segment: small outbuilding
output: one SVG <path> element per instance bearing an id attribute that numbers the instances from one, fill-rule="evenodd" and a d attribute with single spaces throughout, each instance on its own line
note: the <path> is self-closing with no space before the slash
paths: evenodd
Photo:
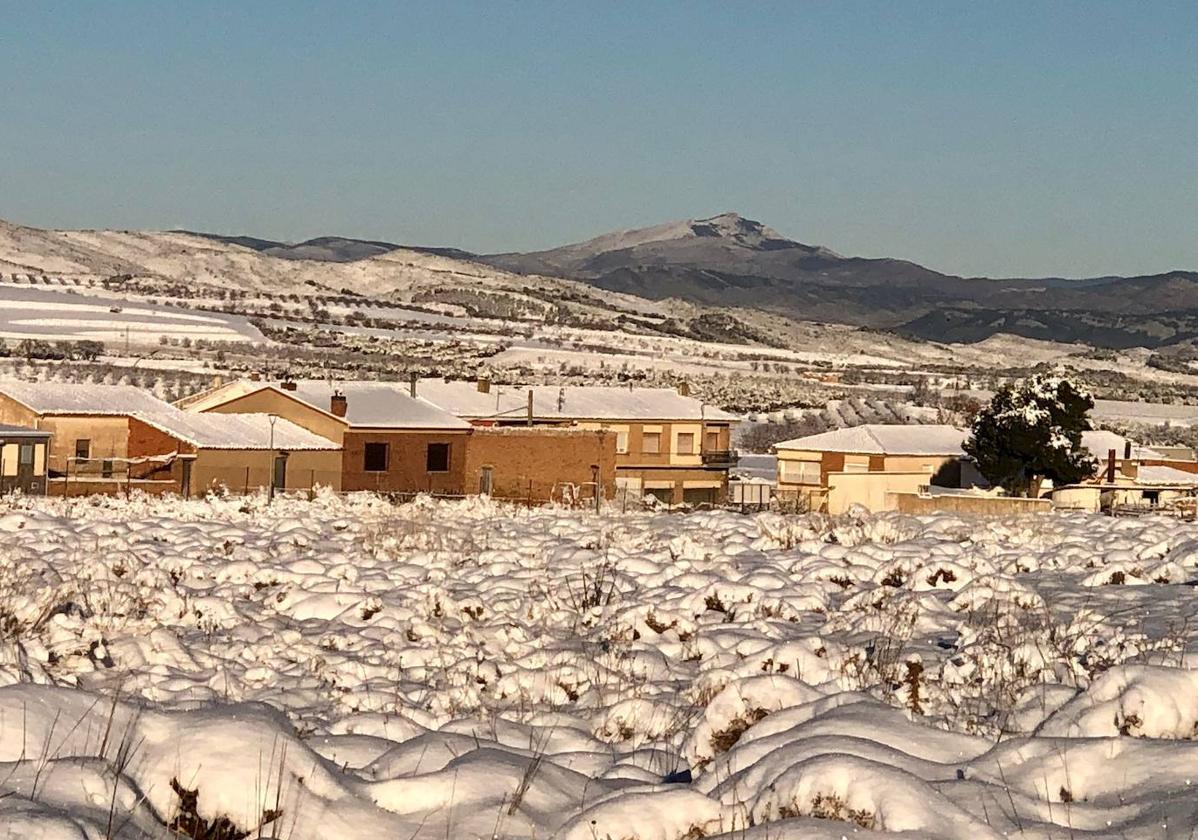
<path id="1" fill-rule="evenodd" d="M 47 456 L 51 435 L 49 431 L 0 423 L 0 493 L 21 492 L 34 495 L 42 495 L 46 493 Z"/>

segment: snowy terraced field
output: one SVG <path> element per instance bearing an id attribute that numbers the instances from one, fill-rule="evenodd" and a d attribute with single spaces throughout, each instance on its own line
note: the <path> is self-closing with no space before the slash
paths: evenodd
<path id="1" fill-rule="evenodd" d="M 547 838 L 613 840 L 860 838 L 1189 838 L 1198 822 L 1198 672 L 1191 671 L 1198 527 L 1167 520 L 1043 517 L 1001 522 L 950 517 L 606 514 L 421 500 L 400 508 L 366 495 L 265 501 L 44 500 L 12 502 L 0 521 L 0 838 L 90 838 Z"/>
<path id="2" fill-rule="evenodd" d="M 241 342 L 264 341 L 263 335 L 245 317 L 132 302 L 101 295 L 53 291 L 0 283 L 0 337 L 15 339 L 72 340 L 93 340 L 107 342 L 117 347 L 127 340 L 132 346 L 156 345 L 162 336 L 200 340 Z"/>

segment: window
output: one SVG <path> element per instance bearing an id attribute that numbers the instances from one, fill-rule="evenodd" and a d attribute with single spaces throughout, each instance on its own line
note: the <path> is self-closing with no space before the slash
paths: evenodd
<path id="1" fill-rule="evenodd" d="M 695 433 L 678 433 L 676 440 L 676 453 L 682 455 L 694 455 Z"/>
<path id="2" fill-rule="evenodd" d="M 369 472 L 384 472 L 388 469 L 389 453 L 389 444 L 376 442 L 374 443 L 366 443 L 364 447 L 364 471 Z"/>
<path id="3" fill-rule="evenodd" d="M 75 457 L 78 459 L 86 459 L 90 458 L 90 439 L 77 439 L 75 442 Z"/>
<path id="4" fill-rule="evenodd" d="M 683 502 L 687 504 L 696 505 L 713 505 L 717 503 L 718 499 L 718 490 L 714 488 L 683 488 Z"/>
<path id="5" fill-rule="evenodd" d="M 819 485 L 821 481 L 821 463 L 814 461 L 788 461 L 784 460 L 779 462 L 781 472 L 780 476 L 782 482 L 786 483 L 810 485 Z"/>
<path id="6" fill-rule="evenodd" d="M 19 462 L 21 466 L 31 466 L 34 461 L 34 448 L 33 444 L 21 444 L 19 450 Z"/>
<path id="7" fill-rule="evenodd" d="M 717 431 L 712 431 L 708 430 L 705 435 L 705 451 L 716 452 L 721 450 L 720 441 L 720 433 Z"/>
<path id="8" fill-rule="evenodd" d="M 111 478 L 113 474 L 113 460 L 106 459 L 101 462 L 102 473 L 102 477 L 107 478 Z"/>
<path id="9" fill-rule="evenodd" d="M 646 454 L 658 454 L 660 451 L 660 446 L 661 434 L 658 432 L 645 432 L 642 438 L 642 451 Z"/>
<path id="10" fill-rule="evenodd" d="M 870 471 L 868 462 L 845 462 L 843 471 L 847 473 L 865 473 Z"/>
<path id="11" fill-rule="evenodd" d="M 447 472 L 449 469 L 450 451 L 450 445 L 447 443 L 430 443 L 427 448 L 426 457 L 426 472 Z"/>
<path id="12" fill-rule="evenodd" d="M 480 471 L 479 492 L 482 495 L 491 495 L 493 487 L 493 468 L 490 466 L 483 466 Z"/>
<path id="13" fill-rule="evenodd" d="M 619 454 L 627 454 L 629 450 L 628 445 L 629 436 L 627 431 L 616 431 L 616 452 Z"/>

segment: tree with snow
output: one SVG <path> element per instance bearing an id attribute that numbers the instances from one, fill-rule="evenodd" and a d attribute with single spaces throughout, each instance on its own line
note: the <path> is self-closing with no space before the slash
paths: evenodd
<path id="1" fill-rule="evenodd" d="M 1074 483 L 1093 475 L 1097 464 L 1081 445 L 1081 433 L 1091 428 L 1087 416 L 1095 403 L 1089 393 L 1063 377 L 1038 374 L 1015 385 L 1004 385 L 994 396 L 991 402 L 977 414 L 964 450 L 977 464 L 983 475 L 1013 495 L 1038 496 L 1040 484 L 1046 478 L 1057 484 Z"/>

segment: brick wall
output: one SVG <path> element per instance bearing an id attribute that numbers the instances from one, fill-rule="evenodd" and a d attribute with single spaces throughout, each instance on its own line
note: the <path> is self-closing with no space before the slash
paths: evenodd
<path id="1" fill-rule="evenodd" d="M 439 432 L 376 431 L 348 429 L 344 436 L 342 490 L 375 490 L 385 492 L 415 492 L 460 493 L 467 488 L 464 482 L 468 432 Z M 388 469 L 384 472 L 369 472 L 364 469 L 365 447 L 366 443 L 386 443 L 389 447 Z M 448 443 L 450 447 L 449 471 L 431 473 L 426 470 L 427 447 L 431 443 Z"/>
<path id="2" fill-rule="evenodd" d="M 466 492 L 478 493 L 483 467 L 491 467 L 492 495 L 501 498 L 531 498 L 535 501 L 561 500 L 567 484 L 582 488 L 583 498 L 593 498 L 594 464 L 599 467 L 598 475 L 604 496 L 610 498 L 614 493 L 616 434 L 609 432 L 510 427 L 502 429 L 477 428 L 469 438 L 465 471 Z"/>
<path id="3" fill-rule="evenodd" d="M 141 457 L 165 455 L 175 452 L 181 454 L 195 454 L 195 446 L 178 439 L 131 416 L 128 420 L 129 435 L 128 442 L 128 455 L 130 459 Z M 182 487 L 182 464 L 177 459 L 167 464 L 152 462 L 129 465 L 129 475 L 134 478 L 146 478 L 158 480 L 173 480 L 176 492 Z"/>

